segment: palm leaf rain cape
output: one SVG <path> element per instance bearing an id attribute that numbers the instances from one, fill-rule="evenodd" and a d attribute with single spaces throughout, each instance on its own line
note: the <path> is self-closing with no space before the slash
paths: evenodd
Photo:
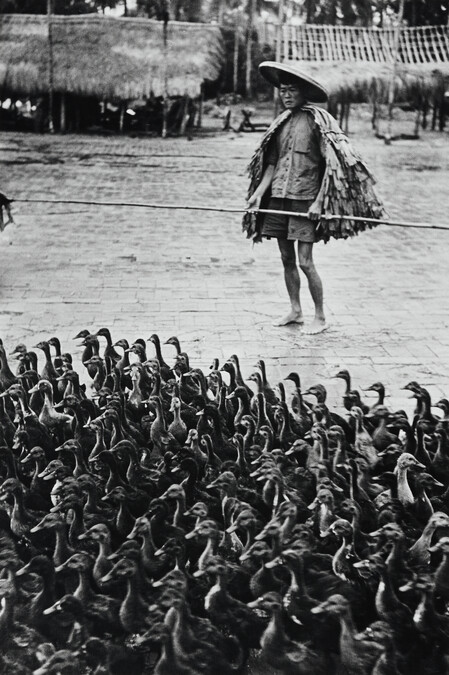
<path id="1" fill-rule="evenodd" d="M 311 219 L 318 221 L 316 239 L 326 242 L 331 238 L 339 239 L 351 237 L 368 228 L 372 228 L 378 225 L 361 221 L 333 219 L 328 218 L 331 214 L 381 219 L 386 217 L 385 209 L 374 188 L 375 178 L 332 116 L 326 110 L 309 103 L 301 108 L 312 115 L 321 133 L 325 164 L 324 174 L 319 192 L 308 213 Z M 286 110 L 276 118 L 264 135 L 249 164 L 248 171 L 250 178 L 248 197 L 252 195 L 261 181 L 265 168 L 265 152 L 271 139 L 278 130 L 291 116 L 291 110 Z M 263 214 L 245 213 L 242 224 L 243 231 L 255 242 L 262 240 L 261 234 Z M 260 203 L 260 209 L 266 208 L 269 200 L 269 190 Z"/>

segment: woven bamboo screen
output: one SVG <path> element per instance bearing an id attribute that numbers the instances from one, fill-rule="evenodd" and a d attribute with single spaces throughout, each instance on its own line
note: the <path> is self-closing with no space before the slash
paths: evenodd
<path id="1" fill-rule="evenodd" d="M 389 63 L 394 59 L 394 29 L 361 28 L 357 27 L 316 25 L 307 24 L 299 26 L 286 25 L 282 26 L 282 37 L 281 52 L 283 60 L 320 61 L 372 62 Z M 424 27 L 402 28 L 398 54 L 398 61 L 406 64 L 445 63 L 449 62 L 449 29 L 445 26 L 422 26 Z M 277 26 L 273 24 L 263 24 L 260 29 L 260 40 L 276 46 L 278 33 Z"/>

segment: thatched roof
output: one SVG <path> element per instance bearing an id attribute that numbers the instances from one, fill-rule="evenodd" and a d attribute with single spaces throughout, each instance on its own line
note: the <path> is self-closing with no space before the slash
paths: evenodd
<path id="1" fill-rule="evenodd" d="M 152 94 L 158 96 L 163 94 L 166 73 L 169 95 L 198 95 L 202 81 L 217 79 L 223 59 L 223 53 L 220 28 L 209 24 L 168 22 L 167 61 L 164 56 L 162 23 L 156 20 L 128 18 L 115 18 L 89 14 L 80 16 L 52 16 L 54 91 L 94 96 L 110 100 L 138 98 Z M 17 94 L 38 95 L 48 91 L 48 66 L 49 58 L 47 17 L 39 15 L 16 15 L 0 15 L 0 91 Z"/>
<path id="2" fill-rule="evenodd" d="M 365 28 L 340 26 L 306 25 L 298 26 L 284 25 L 282 33 L 281 53 L 283 61 L 297 64 L 303 70 L 324 84 L 331 94 L 337 97 L 347 96 L 356 101 L 364 101 L 375 88 L 380 95 L 380 99 L 385 98 L 394 62 L 394 29 Z M 443 86 L 444 78 L 449 77 L 449 32 L 446 26 L 427 26 L 401 29 L 395 76 L 396 98 L 405 99 L 417 91 L 430 91 Z M 266 27 L 260 38 L 275 45 L 277 32 L 275 27 Z"/>

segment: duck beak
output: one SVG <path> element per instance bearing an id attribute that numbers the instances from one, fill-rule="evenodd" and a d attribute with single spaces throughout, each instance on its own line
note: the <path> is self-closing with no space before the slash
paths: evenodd
<path id="1" fill-rule="evenodd" d="M 278 559 L 280 558 L 276 558 L 272 560 L 266 563 L 265 562 L 265 567 L 269 569 L 272 569 L 276 567 L 277 566 L 282 564 L 282 561 Z"/>
<path id="2" fill-rule="evenodd" d="M 368 532 L 368 536 L 374 538 L 381 536 L 383 530 L 379 529 L 373 532 L 369 533 Z"/>
<path id="3" fill-rule="evenodd" d="M 28 564 L 21 568 L 17 571 L 15 573 L 16 576 L 21 576 L 26 574 L 27 573 L 28 573 L 29 566 Z"/>
<path id="4" fill-rule="evenodd" d="M 307 506 L 308 509 L 310 510 L 314 510 L 319 503 L 318 499 L 316 498 L 312 503 Z"/>
<path id="5" fill-rule="evenodd" d="M 230 534 L 236 532 L 238 528 L 236 524 L 234 524 L 232 525 L 226 529 L 226 532 Z"/>
<path id="6" fill-rule="evenodd" d="M 319 605 L 310 609 L 311 613 L 315 614 L 319 614 L 324 612 L 326 609 L 326 603 L 321 604 L 323 605 Z"/>
<path id="7" fill-rule="evenodd" d="M 59 604 L 57 602 L 56 604 L 42 611 L 44 615 L 49 615 L 54 613 L 62 611 L 62 610 Z"/>
<path id="8" fill-rule="evenodd" d="M 428 551 L 432 553 L 434 553 L 440 550 L 441 550 L 437 542 L 436 544 L 428 548 Z"/>
<path id="9" fill-rule="evenodd" d="M 197 531 L 193 530 L 192 531 L 188 533 L 185 535 L 185 539 L 191 539 L 195 537 L 196 536 L 196 532 Z"/>
<path id="10" fill-rule="evenodd" d="M 36 385 L 29 390 L 28 391 L 29 394 L 36 393 L 39 391 L 38 385 Z"/>

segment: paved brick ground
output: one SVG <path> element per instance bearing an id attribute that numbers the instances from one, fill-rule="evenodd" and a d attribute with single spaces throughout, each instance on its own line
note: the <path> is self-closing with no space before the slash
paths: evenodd
<path id="1" fill-rule="evenodd" d="M 399 388 L 412 378 L 427 386 L 435 397 L 449 394 L 449 300 L 448 259 L 449 233 L 381 227 L 350 242 L 334 242 L 316 247 L 316 260 L 325 284 L 326 310 L 332 326 L 328 333 L 313 337 L 303 335 L 297 327 L 273 328 L 270 321 L 288 307 L 275 242 L 268 242 L 253 248 L 241 235 L 239 217 L 223 214 L 65 205 L 14 205 L 18 226 L 11 229 L 12 246 L 4 234 L 0 239 L 0 334 L 8 348 L 23 340 L 30 347 L 42 338 L 59 335 L 66 350 L 75 350 L 72 338 L 81 328 L 111 327 L 113 339 L 145 337 L 156 331 L 163 340 L 176 333 L 195 364 L 206 368 L 214 356 L 224 359 L 234 352 L 240 355 L 244 372 L 249 374 L 258 357 L 266 358 L 270 379 L 275 382 L 291 370 L 298 370 L 306 387 L 319 380 L 327 385 L 331 402 L 337 404 L 343 386 L 331 377 L 340 367 L 348 367 L 358 388 L 380 379 L 388 385 L 391 405 L 411 407 Z M 207 134 L 190 142 L 185 139 L 141 139 L 76 136 L 55 137 L 5 133 L 0 135 L 1 191 L 16 198 L 60 198 L 187 203 L 227 206 L 242 204 L 246 189 L 245 166 L 259 135 L 255 134 Z M 449 136 L 429 133 L 420 141 L 398 143 L 388 147 L 372 138 L 363 115 L 355 126 L 354 140 L 379 178 L 379 190 L 387 202 L 391 217 L 449 223 Z M 303 294 L 307 318 L 311 318 L 312 306 L 307 293 Z M 164 348 L 169 363 L 174 348 Z"/>

